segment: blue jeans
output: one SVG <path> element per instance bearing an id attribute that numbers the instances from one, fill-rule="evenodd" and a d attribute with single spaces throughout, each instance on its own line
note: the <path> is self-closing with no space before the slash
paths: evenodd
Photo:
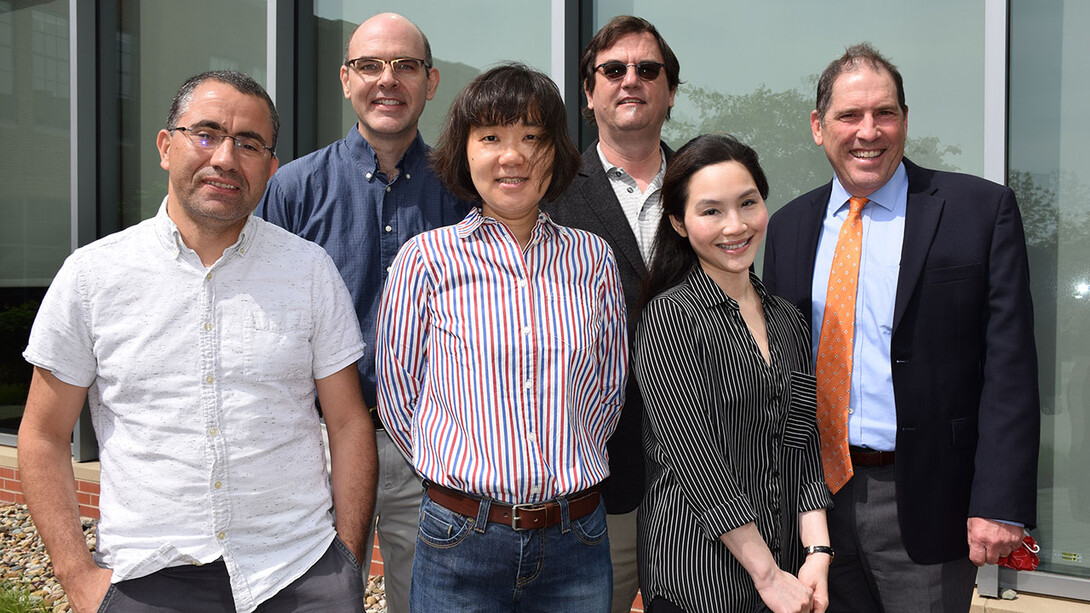
<path id="1" fill-rule="evenodd" d="M 576 611 L 590 613 L 609 613 L 612 592 L 612 576 L 604 506 L 600 504 L 594 512 L 576 520 L 569 520 L 566 501 L 562 500 L 562 522 L 549 528 L 517 531 L 508 526 L 487 521 L 489 502 L 483 500 L 477 517 L 468 517 L 454 512 L 436 503 L 425 495 L 421 506 L 419 532 L 413 566 L 410 607 L 414 613 L 430 613 L 441 610 L 488 613 L 499 612 L 539 612 Z"/>

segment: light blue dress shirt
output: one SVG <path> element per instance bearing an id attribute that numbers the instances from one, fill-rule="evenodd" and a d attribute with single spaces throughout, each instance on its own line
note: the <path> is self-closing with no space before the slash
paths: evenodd
<path id="1" fill-rule="evenodd" d="M 862 212 L 863 234 L 856 311 L 848 427 L 850 445 L 885 451 L 894 451 L 896 438 L 896 411 L 891 370 L 891 342 L 896 290 L 903 242 L 908 182 L 903 162 L 888 182 L 872 194 Z M 824 219 L 816 256 L 812 289 L 812 354 L 817 355 L 830 271 L 840 229 L 848 215 L 850 195 L 834 175 L 831 194 Z"/>

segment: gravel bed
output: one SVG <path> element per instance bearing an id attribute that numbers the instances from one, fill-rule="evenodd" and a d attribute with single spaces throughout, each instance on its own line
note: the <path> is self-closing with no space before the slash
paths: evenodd
<path id="1" fill-rule="evenodd" d="M 66 613 L 70 611 L 64 591 L 54 576 L 48 554 L 28 513 L 25 505 L 7 504 L 0 507 L 0 581 L 19 587 L 40 599 L 55 613 Z M 366 613 L 385 613 L 386 609 L 383 576 L 371 576 L 366 587 Z M 95 550 L 95 521 L 84 518 L 82 522 L 86 541 L 91 552 Z"/>

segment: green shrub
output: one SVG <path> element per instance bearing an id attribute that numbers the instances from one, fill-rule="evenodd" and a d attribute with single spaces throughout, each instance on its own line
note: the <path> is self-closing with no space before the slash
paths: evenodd
<path id="1" fill-rule="evenodd" d="M 35 596 L 20 588 L 3 581 L 0 585 L 0 613 L 51 613 L 51 609 L 41 597 Z"/>

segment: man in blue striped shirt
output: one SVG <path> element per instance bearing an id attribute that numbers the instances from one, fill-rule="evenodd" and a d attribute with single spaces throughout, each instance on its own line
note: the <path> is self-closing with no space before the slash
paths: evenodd
<path id="1" fill-rule="evenodd" d="M 324 247 L 334 260 L 351 294 L 367 348 L 358 365 L 363 395 L 375 420 L 380 467 L 379 488 L 375 503 L 375 524 L 383 560 L 388 610 L 393 613 L 408 611 L 408 594 L 422 485 L 410 466 L 392 444 L 377 416 L 374 356 L 375 323 L 382 288 L 394 258 L 403 243 L 421 232 L 460 221 L 469 207 L 449 193 L 427 166 L 429 149 L 418 132 L 418 121 L 427 101 L 433 98 L 440 80 L 427 39 L 415 25 L 400 15 L 385 12 L 363 22 L 350 37 L 340 75 L 345 97 L 350 100 L 359 120 L 343 139 L 286 165 L 273 177 L 256 214 Z M 361 562 L 365 573 L 370 567 L 370 546 Z"/>

